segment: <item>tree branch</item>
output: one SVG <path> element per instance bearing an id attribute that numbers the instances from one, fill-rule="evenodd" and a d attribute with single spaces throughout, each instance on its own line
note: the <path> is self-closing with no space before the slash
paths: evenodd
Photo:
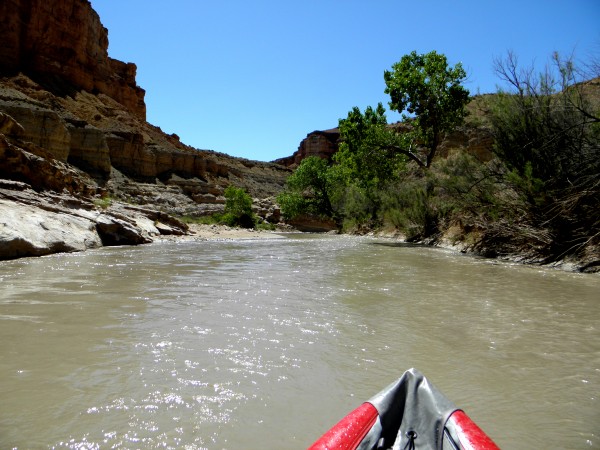
<path id="1" fill-rule="evenodd" d="M 424 162 L 415 154 L 409 149 L 408 150 L 400 147 L 396 145 L 390 145 L 386 147 L 388 149 L 404 155 L 408 157 L 415 162 L 422 168 L 427 168 L 427 166 L 425 162 Z"/>

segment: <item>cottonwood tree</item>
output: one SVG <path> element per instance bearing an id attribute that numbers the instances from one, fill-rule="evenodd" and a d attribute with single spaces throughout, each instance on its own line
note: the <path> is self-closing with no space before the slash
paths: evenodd
<path id="1" fill-rule="evenodd" d="M 414 52 L 405 56 L 383 75 L 387 86 L 385 92 L 391 96 L 390 107 L 403 114 L 410 124 L 400 127 L 388 125 L 384 107 L 380 104 L 375 108 L 367 107 L 363 113 L 356 107 L 351 110 L 346 118 L 339 121 L 340 137 L 340 147 L 333 159 L 334 165 L 328 166 L 327 162 L 305 159 L 288 181 L 288 189 L 278 198 L 283 213 L 288 216 L 308 212 L 329 216 L 352 216 L 360 221 L 373 219 L 378 213 L 382 191 L 397 178 L 398 173 L 403 170 L 407 159 L 411 159 L 423 168 L 429 168 L 444 133 L 463 122 L 469 92 L 460 85 L 467 75 L 460 64 L 449 68 L 445 56 L 434 51 L 423 55 Z"/>
<path id="2" fill-rule="evenodd" d="M 391 181 L 398 166 L 405 158 L 399 158 L 396 148 L 403 145 L 399 136 L 388 126 L 384 108 L 380 102 L 376 108 L 367 107 L 363 113 L 356 106 L 349 112 L 347 118 L 338 120 L 341 140 L 338 151 L 334 154 L 333 159 L 336 164 L 332 169 L 349 182 L 353 182 L 362 188 L 368 190 L 381 189 L 385 183 Z"/>
<path id="3" fill-rule="evenodd" d="M 466 79 L 466 73 L 461 64 L 457 63 L 453 68 L 449 66 L 445 55 L 433 51 L 426 54 L 418 54 L 414 51 L 402 57 L 400 61 L 392 66 L 392 70 L 383 72 L 386 85 L 385 93 L 390 95 L 391 99 L 389 105 L 391 109 L 403 114 L 403 119 L 410 122 L 413 128 L 409 135 L 408 147 L 397 146 L 395 150 L 406 155 L 422 167 L 429 168 L 435 155 L 444 133 L 463 123 L 466 112 L 465 107 L 469 100 L 469 91 L 460 84 Z"/>

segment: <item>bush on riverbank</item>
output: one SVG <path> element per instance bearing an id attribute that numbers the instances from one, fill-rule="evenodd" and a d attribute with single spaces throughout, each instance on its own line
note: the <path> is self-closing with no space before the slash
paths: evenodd
<path id="1" fill-rule="evenodd" d="M 235 228 L 255 229 L 261 231 L 271 231 L 276 229 L 276 226 L 267 222 L 255 214 L 252 209 L 253 201 L 249 194 L 243 189 L 232 186 L 228 186 L 223 193 L 226 200 L 225 207 L 223 212 L 210 215 L 195 217 L 190 216 L 182 217 L 181 220 L 187 223 L 191 223 L 207 225 L 223 225 Z"/>

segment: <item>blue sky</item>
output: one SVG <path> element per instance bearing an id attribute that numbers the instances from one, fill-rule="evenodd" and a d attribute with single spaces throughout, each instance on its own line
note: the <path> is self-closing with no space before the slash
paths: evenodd
<path id="1" fill-rule="evenodd" d="M 581 62 L 600 57 L 600 0 L 445 0 L 221 0 L 217 1 L 199 0 L 90 0 L 109 33 L 109 56 L 123 61 L 136 63 L 138 67 L 137 83 L 145 89 L 148 121 L 169 133 L 177 133 L 184 143 L 200 149 L 209 149 L 240 157 L 264 161 L 291 155 L 308 132 L 335 127 L 354 105 L 363 108 L 381 102 L 388 108 L 382 72 L 413 50 L 424 53 L 434 50 L 447 56 L 451 65 L 461 61 L 469 76 L 466 86 L 472 93 L 494 92 L 499 82 L 492 69 L 492 60 L 512 50 L 523 64 L 543 66 L 554 51 L 575 55 Z M 388 122 L 397 121 L 399 116 L 388 113 Z"/>

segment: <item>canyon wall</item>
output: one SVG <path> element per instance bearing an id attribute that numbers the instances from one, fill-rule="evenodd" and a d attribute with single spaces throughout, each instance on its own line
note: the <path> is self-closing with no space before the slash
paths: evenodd
<path id="1" fill-rule="evenodd" d="M 187 209 L 193 209 L 194 204 L 219 203 L 219 197 L 227 185 L 234 184 L 243 187 L 256 197 L 270 197 L 281 189 L 290 171 L 274 164 L 239 159 L 215 152 L 195 149 L 185 145 L 174 135 L 168 135 L 145 121 L 144 90 L 136 85 L 136 65 L 115 60 L 108 56 L 108 33 L 88 0 L 3 0 L 0 4 L 0 16 L 3 22 L 0 32 L 0 95 L 0 111 L 18 125 L 19 133 L 5 133 L 14 148 L 20 147 L 39 156 L 43 154 L 49 160 L 70 165 L 90 175 L 99 185 L 99 192 L 110 188 L 115 196 L 137 191 L 132 186 L 138 183 L 160 190 L 166 185 L 183 192 L 192 203 Z M 51 169 L 52 177 L 15 165 L 18 158 L 0 163 L 0 173 L 41 188 L 60 185 L 56 172 Z"/>
<path id="2" fill-rule="evenodd" d="M 117 101 L 138 117 L 145 119 L 146 111 L 144 100 L 145 91 L 136 85 L 136 66 L 132 63 L 125 63 L 108 57 L 108 30 L 102 26 L 99 17 L 87 0 L 1 0 L 0 5 L 0 15 L 2 22 L 0 29 L 0 71 L 6 75 L 13 75 L 19 72 L 25 73 L 52 92 L 64 94 L 79 90 L 105 94 Z"/>

